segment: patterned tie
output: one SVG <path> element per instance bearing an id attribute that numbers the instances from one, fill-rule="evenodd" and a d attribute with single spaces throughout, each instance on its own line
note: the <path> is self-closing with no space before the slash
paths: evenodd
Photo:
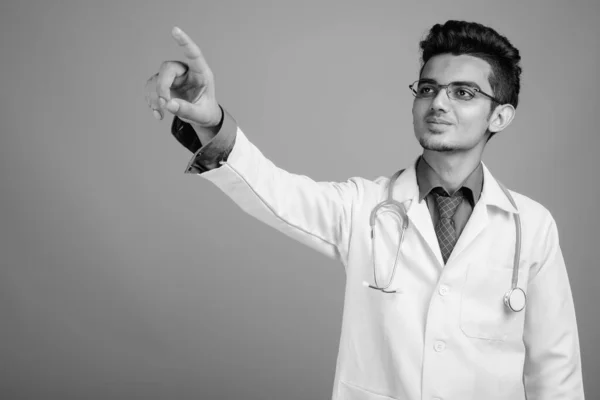
<path id="1" fill-rule="evenodd" d="M 439 213 L 439 220 L 435 228 L 436 233 L 440 247 L 444 262 L 445 265 L 458 239 L 452 218 L 464 197 L 461 190 L 459 190 L 451 197 L 443 190 L 433 191 Z"/>

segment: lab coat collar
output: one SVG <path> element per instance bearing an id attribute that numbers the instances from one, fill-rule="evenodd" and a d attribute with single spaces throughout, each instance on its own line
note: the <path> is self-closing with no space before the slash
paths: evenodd
<path id="1" fill-rule="evenodd" d="M 418 201 L 418 196 L 419 192 L 416 174 L 416 167 L 419 157 L 412 164 L 401 173 L 396 182 L 393 189 L 393 198 L 401 203 L 405 203 L 405 208 L 409 209 L 412 202 L 414 200 Z M 406 203 L 410 201 L 411 203 Z"/>
<path id="2" fill-rule="evenodd" d="M 407 211 L 407 216 L 422 236 L 440 265 L 444 265 L 439 245 L 429 210 L 425 200 L 419 201 L 419 190 L 416 175 L 416 160 L 397 179 L 392 192 L 394 199 L 402 203 Z M 482 162 L 484 175 L 483 189 L 479 200 L 475 207 L 468 223 L 460 237 L 448 261 L 448 264 L 461 253 L 479 234 L 487 225 L 489 219 L 488 214 L 488 206 L 492 206 L 511 213 L 518 213 L 517 209 L 512 205 L 498 183 Z"/>
<path id="3" fill-rule="evenodd" d="M 488 205 L 494 206 L 510 213 L 519 213 L 518 209 L 514 207 L 500 186 L 499 182 L 494 178 L 483 162 L 482 161 L 484 173 L 484 181 L 482 195 L 481 199 Z"/>
<path id="4" fill-rule="evenodd" d="M 500 186 L 499 182 L 495 179 L 485 164 L 482 161 L 484 179 L 482 192 L 479 201 L 484 201 L 486 205 L 496 207 L 510 213 L 519 213 L 518 209 L 514 207 Z M 419 191 L 416 174 L 416 165 L 418 158 L 398 177 L 393 190 L 394 199 L 404 204 L 408 210 L 414 204 L 419 202 Z"/>

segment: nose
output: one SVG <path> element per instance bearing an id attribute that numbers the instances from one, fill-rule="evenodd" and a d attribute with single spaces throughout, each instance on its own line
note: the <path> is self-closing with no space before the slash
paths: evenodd
<path id="1" fill-rule="evenodd" d="M 447 87 L 442 87 L 438 92 L 432 100 L 431 105 L 431 109 L 437 111 L 444 111 L 444 112 L 448 111 L 449 104 L 450 100 L 448 96 Z"/>

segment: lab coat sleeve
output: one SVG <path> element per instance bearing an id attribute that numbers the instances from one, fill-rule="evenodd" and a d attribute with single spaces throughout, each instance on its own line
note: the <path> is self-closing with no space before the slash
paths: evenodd
<path id="1" fill-rule="evenodd" d="M 357 182 L 354 178 L 344 182 L 317 182 L 306 176 L 290 173 L 278 167 L 261 153 L 259 149 L 251 143 L 238 126 L 234 146 L 226 160 L 219 161 L 220 166 L 204 172 L 192 169 L 190 162 L 187 172 L 196 174 L 216 185 L 243 210 L 254 217 L 289 236 L 346 265 L 348 253 L 352 207 L 357 191 Z"/>
<path id="2" fill-rule="evenodd" d="M 532 267 L 529 280 L 525 321 L 524 338 L 526 352 L 523 378 L 527 400 L 584 400 L 584 394 L 578 333 L 573 299 L 565 264 L 559 244 L 558 231 L 554 220 L 548 213 L 546 234 L 543 246 L 544 250 L 539 264 Z"/>

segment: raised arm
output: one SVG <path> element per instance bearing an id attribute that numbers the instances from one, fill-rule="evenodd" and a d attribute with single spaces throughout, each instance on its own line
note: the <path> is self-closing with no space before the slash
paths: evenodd
<path id="1" fill-rule="evenodd" d="M 146 99 L 155 116 L 162 120 L 167 111 L 176 117 L 171 130 L 175 137 L 194 154 L 185 172 L 198 174 L 216 185 L 246 212 L 291 237 L 329 256 L 345 263 L 347 258 L 352 219 L 352 209 L 359 191 L 360 179 L 352 179 L 345 182 L 317 182 L 306 176 L 290 173 L 276 166 L 259 151 L 248 139 L 231 116 L 219 106 L 215 96 L 214 76 L 197 45 L 181 29 L 173 28 L 172 35 L 183 51 L 187 62 L 169 61 L 162 63 L 159 72 L 149 79 L 146 86 Z"/>

